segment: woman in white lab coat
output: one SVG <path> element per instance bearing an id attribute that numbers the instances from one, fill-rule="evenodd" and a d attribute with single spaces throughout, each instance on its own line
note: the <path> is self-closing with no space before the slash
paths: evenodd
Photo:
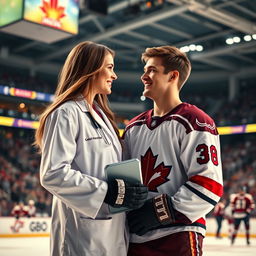
<path id="1" fill-rule="evenodd" d="M 126 206 L 132 209 L 142 206 L 147 196 L 147 188 L 139 184 L 128 184 L 121 180 L 117 180 L 109 185 L 106 181 L 104 167 L 109 164 L 121 161 L 122 148 L 119 140 L 118 129 L 114 121 L 114 116 L 107 104 L 107 95 L 111 93 L 112 83 L 117 77 L 114 71 L 114 52 L 105 46 L 86 41 L 79 44 L 71 50 L 60 73 L 58 86 L 55 95 L 54 102 L 45 110 L 40 119 L 40 125 L 36 132 L 35 144 L 41 149 L 41 156 L 40 179 L 41 183 L 53 196 L 51 238 L 51 256 L 58 256 L 124 256 L 127 252 L 127 235 L 125 227 L 125 213 L 109 214 L 108 205 L 116 206 Z"/>

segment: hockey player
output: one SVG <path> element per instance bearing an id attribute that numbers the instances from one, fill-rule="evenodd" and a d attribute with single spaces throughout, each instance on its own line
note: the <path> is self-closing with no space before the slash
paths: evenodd
<path id="1" fill-rule="evenodd" d="M 250 230 L 249 219 L 251 211 L 253 210 L 255 206 L 253 198 L 251 194 L 247 193 L 246 192 L 246 187 L 241 187 L 240 186 L 238 194 L 232 194 L 230 199 L 231 203 L 231 207 L 233 215 L 234 221 L 234 230 L 231 241 L 231 244 L 234 244 L 235 239 L 241 222 L 244 222 L 245 227 L 246 231 L 246 237 L 247 245 L 250 245 Z"/>
<path id="2" fill-rule="evenodd" d="M 19 202 L 19 203 L 15 205 L 11 212 L 11 215 L 15 217 L 15 221 L 13 225 L 11 226 L 11 230 L 16 233 L 24 226 L 24 221 L 20 219 L 20 218 L 25 216 L 26 214 L 27 213 L 25 207 L 24 209 L 24 204 L 23 202 Z"/>
<path id="3" fill-rule="evenodd" d="M 30 200 L 28 201 L 27 210 L 27 216 L 28 218 L 33 217 L 37 216 L 36 215 L 36 209 L 34 200 Z"/>
<path id="4" fill-rule="evenodd" d="M 205 215 L 210 212 L 219 200 L 223 192 L 219 137 L 214 121 L 205 113 L 195 106 L 181 101 L 179 94 L 182 87 L 190 75 L 191 65 L 186 55 L 175 47 L 168 46 L 147 48 L 141 58 L 145 62 L 144 73 L 140 78 L 144 84 L 144 95 L 154 101 L 154 107 L 132 119 L 126 128 L 123 136 L 125 151 L 125 158 L 139 158 L 141 161 L 144 184 L 150 189 L 148 199 L 142 207 L 128 213 L 128 222 L 131 235 L 128 256 L 144 255 L 151 256 L 170 255 L 181 256 L 202 255 L 202 244 L 206 226 Z"/>
<path id="5" fill-rule="evenodd" d="M 222 200 L 215 205 L 213 213 L 215 217 L 217 224 L 216 238 L 222 238 L 220 234 L 221 229 L 222 225 L 222 222 L 224 218 L 225 203 L 225 199 L 220 199 Z"/>

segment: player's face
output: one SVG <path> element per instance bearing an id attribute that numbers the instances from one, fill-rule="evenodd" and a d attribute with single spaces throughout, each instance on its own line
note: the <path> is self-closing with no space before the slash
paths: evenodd
<path id="1" fill-rule="evenodd" d="M 243 190 L 239 190 L 239 194 L 242 195 L 246 194 L 245 193 L 245 191 Z"/>
<path id="2" fill-rule="evenodd" d="M 165 68 L 162 64 L 162 62 L 161 58 L 157 57 L 152 57 L 147 60 L 145 67 L 144 65 L 144 73 L 141 77 L 141 79 L 144 85 L 144 89 L 143 94 L 144 96 L 153 99 L 151 100 L 155 100 L 160 97 L 161 98 L 166 92 L 168 88 L 168 83 L 170 75 L 169 73 L 165 74 L 164 72 Z"/>
<path id="3" fill-rule="evenodd" d="M 112 82 L 117 79 L 117 76 L 114 71 L 114 62 L 113 57 L 109 52 L 105 57 L 103 64 L 103 66 L 99 72 L 95 77 L 93 81 L 93 87 L 95 91 L 95 94 L 110 94 L 111 92 Z"/>

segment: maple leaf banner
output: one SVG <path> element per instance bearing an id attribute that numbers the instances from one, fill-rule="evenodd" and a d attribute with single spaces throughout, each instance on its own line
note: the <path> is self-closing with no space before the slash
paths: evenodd
<path id="1" fill-rule="evenodd" d="M 24 0 L 24 19 L 32 22 L 64 31 L 73 34 L 77 34 L 78 32 L 79 5 L 79 0 Z"/>

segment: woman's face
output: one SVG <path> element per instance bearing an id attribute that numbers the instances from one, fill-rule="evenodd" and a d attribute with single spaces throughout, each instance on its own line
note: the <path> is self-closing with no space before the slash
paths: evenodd
<path id="1" fill-rule="evenodd" d="M 103 66 L 99 72 L 95 77 L 93 81 L 93 87 L 95 91 L 95 94 L 110 94 L 111 92 L 112 82 L 117 79 L 117 76 L 114 71 L 114 62 L 113 57 L 109 52 L 105 57 L 104 59 Z"/>

